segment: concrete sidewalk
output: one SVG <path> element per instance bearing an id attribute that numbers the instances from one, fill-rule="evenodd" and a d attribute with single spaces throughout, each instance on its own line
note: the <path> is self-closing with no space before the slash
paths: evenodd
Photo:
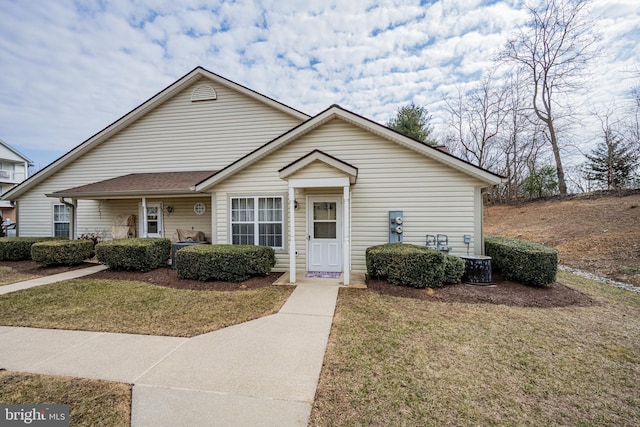
<path id="1" fill-rule="evenodd" d="M 40 286 L 77 278 L 96 273 L 104 270 L 108 268 L 106 265 L 99 264 L 94 266 L 88 267 L 48 276 L 44 276 L 16 283 L 0 286 L 0 295 L 33 287 Z"/>
<path id="2" fill-rule="evenodd" d="M 339 279 L 307 279 L 302 277 L 293 293 L 278 313 L 189 339 L 182 338 L 9 327 L 0 327 L 0 367 L 16 371 L 95 378 L 133 383 L 132 426 L 306 426 L 308 422 L 332 322 L 339 285 Z"/>

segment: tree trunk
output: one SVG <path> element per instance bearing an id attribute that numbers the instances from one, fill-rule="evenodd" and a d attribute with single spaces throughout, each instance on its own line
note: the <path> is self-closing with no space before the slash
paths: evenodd
<path id="1" fill-rule="evenodd" d="M 546 123 L 549 131 L 549 137 L 556 165 L 556 169 L 558 182 L 558 186 L 559 192 L 561 196 L 567 196 L 567 189 L 561 157 L 554 126 L 553 127 L 553 122 L 550 118 Z"/>

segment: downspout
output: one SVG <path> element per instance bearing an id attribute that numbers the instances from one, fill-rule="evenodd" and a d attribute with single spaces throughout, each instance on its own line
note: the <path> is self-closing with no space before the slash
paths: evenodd
<path id="1" fill-rule="evenodd" d="M 71 203 L 66 201 L 63 197 L 59 198 L 60 203 L 64 204 L 70 208 L 70 221 L 69 240 L 74 240 L 76 235 L 76 216 L 77 200 L 73 198 Z"/>

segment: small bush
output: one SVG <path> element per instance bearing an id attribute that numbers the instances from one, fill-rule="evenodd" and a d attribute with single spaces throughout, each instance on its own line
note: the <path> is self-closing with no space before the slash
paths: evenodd
<path id="1" fill-rule="evenodd" d="M 457 256 L 449 255 L 445 255 L 444 262 L 444 284 L 455 284 L 460 282 L 464 274 L 465 268 L 465 261 Z"/>
<path id="2" fill-rule="evenodd" d="M 248 245 L 191 245 L 176 251 L 176 268 L 178 277 L 182 279 L 188 279 L 204 281 L 212 280 L 240 282 L 254 276 L 267 276 L 276 263 L 275 252 L 272 247 Z"/>
<path id="3" fill-rule="evenodd" d="M 16 261 L 31 260 L 31 246 L 35 243 L 44 241 L 59 240 L 64 240 L 59 237 L 5 237 L 0 239 L 0 261 Z"/>
<path id="4" fill-rule="evenodd" d="M 93 251 L 94 245 L 92 241 L 84 240 L 58 240 L 54 241 L 47 241 L 34 243 L 31 247 L 31 257 L 34 261 L 43 266 L 64 265 L 76 265 L 82 263 L 85 259 L 90 258 Z"/>
<path id="5" fill-rule="evenodd" d="M 97 260 L 102 263 L 115 270 L 148 271 L 159 267 L 166 266 L 170 257 L 171 243 L 170 239 L 160 238 L 133 238 L 131 239 L 121 239 L 102 242 L 96 245 L 95 249 Z"/>
<path id="6" fill-rule="evenodd" d="M 532 285 L 545 287 L 555 282 L 557 273 L 558 255 L 556 250 L 539 244 L 505 237 L 485 237 L 485 253 L 492 258 L 492 268 L 500 272 L 505 279 Z"/>
<path id="7" fill-rule="evenodd" d="M 367 274 L 372 277 L 385 277 L 390 283 L 419 288 L 443 286 L 445 278 L 445 255 L 437 250 L 415 245 L 398 243 L 390 243 L 367 248 L 366 252 Z"/>

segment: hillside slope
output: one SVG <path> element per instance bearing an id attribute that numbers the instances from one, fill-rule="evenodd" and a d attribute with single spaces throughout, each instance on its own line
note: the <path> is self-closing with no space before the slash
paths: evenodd
<path id="1" fill-rule="evenodd" d="M 619 281 L 640 286 L 640 192 L 623 196 L 609 195 L 581 195 L 562 200 L 555 199 L 524 203 L 520 205 L 500 205 L 485 207 L 485 235 L 500 235 L 538 242 L 558 249 L 561 264 L 587 271 Z"/>

